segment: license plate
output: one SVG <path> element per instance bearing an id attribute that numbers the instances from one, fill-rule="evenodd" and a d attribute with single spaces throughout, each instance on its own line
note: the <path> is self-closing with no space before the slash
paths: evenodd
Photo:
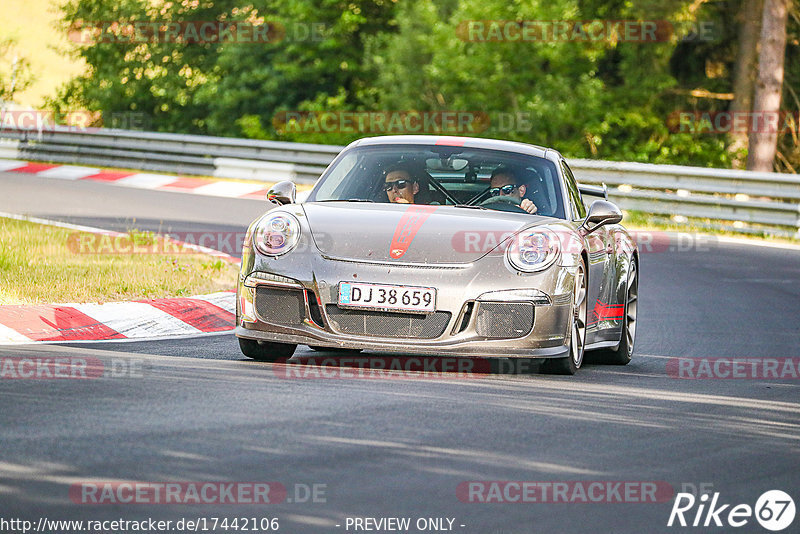
<path id="1" fill-rule="evenodd" d="M 338 303 L 340 307 L 363 308 L 383 310 L 392 310 L 422 313 L 435 313 L 436 293 L 436 288 L 347 282 L 339 282 L 339 299 Z"/>

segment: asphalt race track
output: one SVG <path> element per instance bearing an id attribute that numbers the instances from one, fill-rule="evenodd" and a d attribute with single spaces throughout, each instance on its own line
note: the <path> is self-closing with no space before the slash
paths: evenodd
<path id="1" fill-rule="evenodd" d="M 754 506 L 761 493 L 775 489 L 789 493 L 800 507 L 800 381 L 796 379 L 679 379 L 667 373 L 673 358 L 800 358 L 800 251 L 721 242 L 710 237 L 687 239 L 681 246 L 642 253 L 638 334 L 634 361 L 625 368 L 587 364 L 574 378 L 531 374 L 432 378 L 414 374 L 386 379 L 286 379 L 287 365 L 255 362 L 242 357 L 232 334 L 164 341 L 11 346 L 0 347 L 0 357 L 18 356 L 94 358 L 105 367 L 137 371 L 95 380 L 0 380 L 0 515 L 4 518 L 63 520 L 279 518 L 279 533 L 355 532 L 351 518 L 410 518 L 412 527 L 419 518 L 451 518 L 453 531 L 471 534 L 561 532 L 766 532 L 752 516 L 744 528 L 667 526 L 675 495 L 657 502 L 465 503 L 458 484 L 470 481 L 597 481 L 662 482 L 679 491 L 705 484 L 722 504 Z M 0 173 L 0 210 L 116 229 L 240 232 L 265 206 L 260 202 L 147 191 L 87 182 L 71 182 Z M 288 489 L 286 501 L 266 504 L 77 504 L 69 498 L 72 485 L 104 481 L 173 482 L 177 481 L 278 482 Z M 299 356 L 320 355 L 301 346 Z M 799 518 L 784 532 L 797 531 Z M 316 485 L 316 500 L 306 490 Z M 693 521 L 697 507 L 685 516 Z"/>

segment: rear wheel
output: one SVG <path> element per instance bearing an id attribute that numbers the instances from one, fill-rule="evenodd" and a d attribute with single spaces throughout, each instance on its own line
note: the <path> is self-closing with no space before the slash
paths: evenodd
<path id="1" fill-rule="evenodd" d="M 587 304 L 586 300 L 587 290 L 587 280 L 585 264 L 582 260 L 576 273 L 573 294 L 573 308 L 569 356 L 561 358 L 545 360 L 541 368 L 543 372 L 551 374 L 574 375 L 582 365 L 585 349 L 587 313 Z"/>
<path id="2" fill-rule="evenodd" d="M 255 340 L 239 338 L 240 349 L 245 356 L 259 361 L 274 362 L 280 359 L 287 359 L 292 356 L 296 348 L 296 344 L 288 344 L 272 342 L 260 342 Z"/>
<path id="3" fill-rule="evenodd" d="M 614 365 L 627 365 L 631 360 L 634 348 L 638 305 L 638 274 L 636 260 L 632 259 L 626 287 L 625 307 L 620 344 L 616 350 L 603 350 L 597 352 L 597 358 L 599 362 Z"/>

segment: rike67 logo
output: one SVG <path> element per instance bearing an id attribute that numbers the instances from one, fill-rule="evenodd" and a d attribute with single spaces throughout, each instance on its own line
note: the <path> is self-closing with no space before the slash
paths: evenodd
<path id="1" fill-rule="evenodd" d="M 744 503 L 735 505 L 720 503 L 720 493 L 716 492 L 711 496 L 704 494 L 697 498 L 691 493 L 677 493 L 667 526 L 696 527 L 729 527 L 738 528 L 751 524 L 753 517 L 764 528 L 771 531 L 782 531 L 791 525 L 795 518 L 796 510 L 794 501 L 788 494 L 780 490 L 771 490 L 762 494 L 757 500 L 754 507 Z"/>

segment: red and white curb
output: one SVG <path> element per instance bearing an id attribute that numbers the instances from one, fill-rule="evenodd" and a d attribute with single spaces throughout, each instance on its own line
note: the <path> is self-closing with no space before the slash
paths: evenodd
<path id="1" fill-rule="evenodd" d="M 228 332 L 235 327 L 235 292 L 219 292 L 206 295 L 183 298 L 170 298 L 98 304 L 16 305 L 0 306 L 0 344 L 16 344 L 38 342 L 76 342 L 110 340 L 143 340 L 194 336 L 206 333 Z"/>
<path id="2" fill-rule="evenodd" d="M 0 344 L 13 344 L 39 342 L 65 342 L 115 340 L 140 340 L 185 337 L 230 331 L 235 327 L 235 291 L 225 291 L 205 295 L 181 298 L 167 298 L 127 302 L 32 305 L 0 305 Z M 115 236 L 126 235 L 96 228 L 0 212 L 0 217 L 22 220 L 80 231 Z M 177 245 L 192 249 L 237 264 L 239 260 L 218 250 L 175 241 Z"/>
<path id="3" fill-rule="evenodd" d="M 244 199 L 264 199 L 268 190 L 261 184 L 247 182 L 224 180 L 208 180 L 199 178 L 137 172 L 133 171 L 107 171 L 91 167 L 38 163 L 15 159 L 0 159 L 0 172 L 8 172 L 34 174 L 38 177 L 74 181 L 93 181 L 134 188 L 194 194 L 209 196 Z M 298 192 L 298 197 L 302 199 L 304 194 Z"/>

